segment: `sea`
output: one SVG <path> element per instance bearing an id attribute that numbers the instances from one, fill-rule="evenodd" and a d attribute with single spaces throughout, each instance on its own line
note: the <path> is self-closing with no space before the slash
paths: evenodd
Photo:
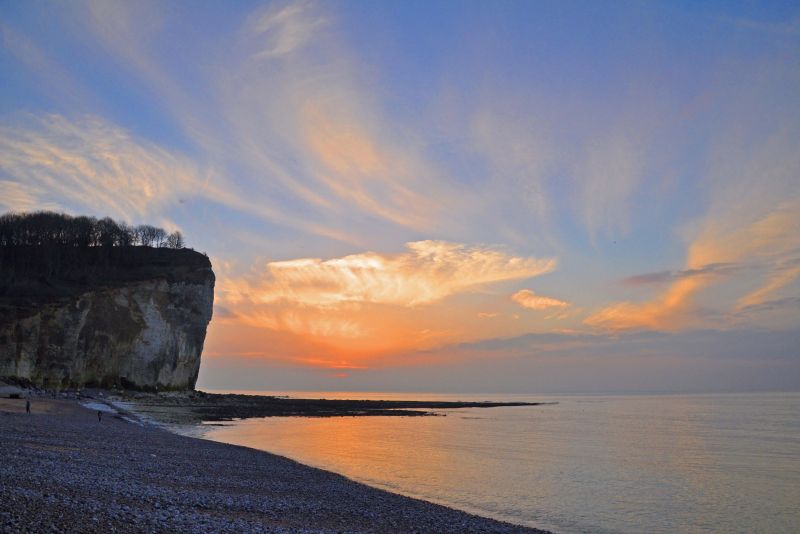
<path id="1" fill-rule="evenodd" d="M 337 473 L 365 484 L 484 516 L 561 533 L 668 533 L 800 532 L 800 393 L 715 394 L 711 395 L 552 396 L 495 394 L 449 395 L 415 393 L 312 392 L 244 392 L 305 398 L 347 399 L 540 401 L 552 403 L 540 406 L 438 410 L 439 417 L 406 417 L 256 418 L 196 427 L 182 431 L 211 440 L 257 448 Z"/>

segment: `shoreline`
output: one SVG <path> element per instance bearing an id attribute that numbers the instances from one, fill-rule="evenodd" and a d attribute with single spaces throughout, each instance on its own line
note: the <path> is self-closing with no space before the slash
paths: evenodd
<path id="1" fill-rule="evenodd" d="M 209 393 L 201 391 L 150 393 L 123 391 L 114 391 L 94 394 L 156 421 L 169 424 L 196 424 L 206 422 L 217 422 L 266 417 L 331 417 L 348 416 L 365 417 L 380 416 L 403 417 L 420 417 L 441 415 L 437 410 L 468 408 L 480 408 L 538 406 L 553 403 L 537 402 L 451 401 L 377 400 L 342 399 L 319 399 L 231 393 Z"/>
<path id="2" fill-rule="evenodd" d="M 0 528 L 3 532 L 32 531 L 134 532 L 186 531 L 199 532 L 546 532 L 541 530 L 487 518 L 368 486 L 328 471 L 298 463 L 285 457 L 254 449 L 180 435 L 150 424 L 137 424 L 125 419 L 126 414 L 105 414 L 99 422 L 95 411 L 82 406 L 77 399 L 32 398 L 32 415 L 24 414 L 24 399 L 0 399 L 0 429 L 6 454 L 0 468 Z"/>

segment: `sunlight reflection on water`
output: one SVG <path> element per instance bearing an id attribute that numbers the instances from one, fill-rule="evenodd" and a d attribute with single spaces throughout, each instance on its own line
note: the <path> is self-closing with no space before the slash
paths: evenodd
<path id="1" fill-rule="evenodd" d="M 273 418 L 238 421 L 224 426 L 203 427 L 204 438 L 267 450 L 379 487 L 484 515 L 561 532 L 797 532 L 800 525 L 800 394 L 591 397 L 542 397 L 495 395 L 444 395 L 307 392 L 291 394 L 298 397 L 464 400 L 542 400 L 559 402 L 548 406 L 448 410 L 445 417 L 406 418 L 398 417 Z"/>

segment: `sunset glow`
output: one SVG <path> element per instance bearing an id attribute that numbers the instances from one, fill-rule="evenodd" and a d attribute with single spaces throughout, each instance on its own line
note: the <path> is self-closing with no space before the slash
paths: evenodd
<path id="1" fill-rule="evenodd" d="M 800 128 L 797 8 L 767 13 L 754 7 L 656 2 L 585 6 L 551 3 L 455 3 L 238 2 L 195 11 L 191 5 L 104 0 L 0 7 L 0 62 L 6 75 L 0 93 L 0 211 L 54 210 L 112 217 L 134 224 L 151 223 L 185 234 L 188 245 L 210 256 L 217 277 L 214 315 L 206 342 L 200 386 L 248 389 L 419 389 L 438 382 L 443 390 L 589 390 L 604 376 L 610 390 L 690 390 L 703 381 L 723 389 L 754 381 L 768 389 L 800 384 L 800 365 L 795 344 L 800 326 Z M 740 355 L 741 339 L 759 339 L 758 354 Z"/>

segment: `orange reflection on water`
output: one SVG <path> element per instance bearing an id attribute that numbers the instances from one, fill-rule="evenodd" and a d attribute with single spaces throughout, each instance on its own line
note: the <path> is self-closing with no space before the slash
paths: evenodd
<path id="1" fill-rule="evenodd" d="M 438 418 L 432 417 L 418 418 L 376 416 L 372 417 L 295 418 L 243 421 L 231 426 L 218 427 L 208 432 L 206 438 L 266 450 L 298 459 L 308 464 L 333 470 L 359 480 L 397 491 L 398 487 L 387 480 L 386 466 L 392 466 L 391 480 L 396 477 L 403 479 L 424 478 L 438 485 L 454 485 L 457 481 L 450 476 L 451 455 L 447 447 L 420 446 L 420 454 L 411 459 L 407 453 L 436 435 L 435 428 Z"/>
<path id="2" fill-rule="evenodd" d="M 734 395 L 595 397 L 561 397 L 557 405 L 484 409 L 449 410 L 446 417 L 380 417 L 274 418 L 240 421 L 206 430 L 205 438 L 271 451 L 378 487 L 497 518 L 562 532 L 579 531 L 649 532 L 795 532 L 798 518 L 796 503 L 800 501 L 800 437 L 796 431 L 800 402 L 798 394 Z M 357 394 L 303 394 L 307 397 L 358 398 Z M 399 398 L 390 394 L 370 394 L 369 398 Z M 508 400 L 535 400 L 511 395 Z M 438 396 L 442 400 L 457 400 L 451 396 Z"/>

